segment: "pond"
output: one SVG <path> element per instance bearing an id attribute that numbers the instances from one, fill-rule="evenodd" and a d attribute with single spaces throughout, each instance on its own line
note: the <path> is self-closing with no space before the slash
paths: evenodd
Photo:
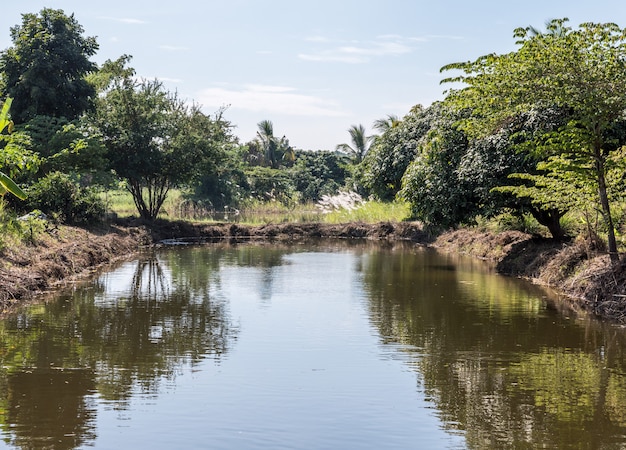
<path id="1" fill-rule="evenodd" d="M 50 301 L 21 310 L 0 322 L 0 400 L 2 444 L 7 448 L 150 448 L 275 449 L 538 448 L 624 448 L 626 441 L 626 333 L 620 328 L 558 310 L 550 293 L 521 281 L 496 275 L 484 263 L 401 243 L 381 245 L 367 242 L 337 241 L 298 245 L 260 244 L 181 246 L 150 250 L 110 271 L 55 295 Z"/>

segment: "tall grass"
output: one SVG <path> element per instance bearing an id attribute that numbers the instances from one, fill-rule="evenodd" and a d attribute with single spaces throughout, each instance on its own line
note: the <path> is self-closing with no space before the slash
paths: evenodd
<path id="1" fill-rule="evenodd" d="M 387 203 L 378 201 L 368 200 L 357 207 L 353 209 L 338 209 L 325 214 L 322 219 L 325 223 L 335 223 L 358 222 L 373 223 L 389 221 L 392 222 L 398 222 L 406 220 L 410 217 L 410 208 L 408 203 L 404 202 L 397 202 Z"/>
<path id="2" fill-rule="evenodd" d="M 410 214 L 408 203 L 386 203 L 370 200 L 350 206 L 341 207 L 340 201 L 336 208 L 324 210 L 314 203 L 296 204 L 286 205 L 278 201 L 264 201 L 252 200 L 237 208 L 228 207 L 223 210 L 213 210 L 196 205 L 186 201 L 182 191 L 178 190 L 171 190 L 158 217 L 173 220 L 190 220 L 202 222 L 235 222 L 256 225 L 263 224 L 291 222 L 296 223 L 310 222 L 343 223 L 356 221 L 370 223 L 385 221 L 397 222 L 407 219 Z M 124 190 L 112 190 L 101 194 L 107 205 L 107 209 L 117 214 L 118 217 L 125 217 L 138 216 L 131 194 Z"/>
<path id="3" fill-rule="evenodd" d="M 139 216 L 131 194 L 126 189 L 117 189 L 115 190 L 108 190 L 99 194 L 105 203 L 107 210 L 115 213 L 119 217 L 126 217 Z M 173 219 L 183 219 L 184 214 L 181 214 L 181 207 L 184 199 L 182 190 L 174 189 L 169 192 L 158 217 Z"/>

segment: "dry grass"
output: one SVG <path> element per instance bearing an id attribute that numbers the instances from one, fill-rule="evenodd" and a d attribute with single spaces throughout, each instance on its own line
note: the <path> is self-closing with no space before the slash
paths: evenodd
<path id="1" fill-rule="evenodd" d="M 40 233 L 30 242 L 24 242 L 5 247 L 1 253 L 2 263 L 0 270 L 0 310 L 5 311 L 12 306 L 51 288 L 60 281 L 83 274 L 101 265 L 133 253 L 141 242 L 148 242 L 146 231 L 139 228 L 129 228 L 111 227 L 95 232 L 73 227 L 62 226 L 49 233 Z"/>

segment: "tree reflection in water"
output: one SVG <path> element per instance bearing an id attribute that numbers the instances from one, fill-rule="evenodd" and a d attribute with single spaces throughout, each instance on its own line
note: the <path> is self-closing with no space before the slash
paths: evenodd
<path id="1" fill-rule="evenodd" d="M 542 299 L 547 294 L 538 289 L 530 295 L 528 290 L 515 289 L 516 280 L 499 277 L 474 267 L 475 262 L 450 255 L 434 254 L 426 250 L 402 251 L 398 248 L 364 253 L 359 264 L 364 276 L 371 320 L 376 324 L 383 342 L 401 343 L 413 349 L 412 363 L 427 395 L 437 407 L 440 416 L 451 430 L 462 430 L 470 448 L 571 448 L 595 448 L 614 445 L 613 436 L 626 436 L 626 336 L 622 330 L 587 319 L 579 319 L 547 310 Z"/>
<path id="2" fill-rule="evenodd" d="M 609 448 L 621 445 L 611 440 L 626 435 L 626 338 L 623 330 L 547 309 L 544 290 L 519 289 L 518 281 L 494 276 L 475 262 L 408 246 L 349 242 L 328 244 L 322 251 L 350 251 L 356 266 L 345 273 L 354 277 L 356 290 L 382 343 L 402 358 L 416 375 L 420 391 L 434 406 L 436 413 L 451 433 L 462 433 L 469 448 Z M 150 252 L 89 284 L 60 296 L 48 304 L 35 306 L 0 322 L 0 418 L 6 442 L 19 447 L 73 448 L 92 445 L 97 438 L 97 407 L 103 403 L 118 410 L 132 409 L 131 400 L 138 395 L 158 395 L 185 368 L 194 368 L 209 357 L 218 365 L 235 343 L 239 333 L 230 318 L 220 275 L 232 267 L 253 267 L 261 270 L 248 271 L 263 306 L 278 306 L 269 304 L 281 285 L 274 279 L 284 271 L 275 269 L 286 263 L 285 254 L 312 250 L 308 247 L 254 246 L 229 247 L 216 245 Z M 240 272 L 228 272 L 232 281 Z"/>
<path id="3" fill-rule="evenodd" d="M 194 255 L 203 261 L 178 259 L 175 253 L 167 253 L 167 259 L 160 258 L 157 253 L 146 254 L 138 261 L 126 264 L 116 272 L 129 275 L 126 279 L 104 274 L 97 282 L 61 296 L 49 304 L 33 307 L 1 322 L 0 356 L 3 368 L 0 372 L 0 407 L 4 412 L 1 417 L 5 438 L 10 444 L 27 448 L 36 447 L 72 448 L 87 444 L 95 439 L 94 419 L 95 412 L 94 395 L 120 409 L 126 408 L 129 400 L 134 394 L 157 394 L 161 381 L 173 378 L 183 365 L 193 366 L 205 358 L 213 358 L 217 363 L 229 349 L 237 335 L 237 329 L 230 323 L 225 303 L 211 295 L 211 285 L 218 282 L 219 252 L 214 253 L 205 250 Z M 186 271 L 183 265 L 196 264 L 194 271 Z"/>

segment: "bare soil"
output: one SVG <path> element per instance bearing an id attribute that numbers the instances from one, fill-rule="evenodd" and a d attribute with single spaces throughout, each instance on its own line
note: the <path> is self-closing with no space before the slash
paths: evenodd
<path id="1" fill-rule="evenodd" d="M 168 240 L 213 241 L 245 241 L 256 240 L 299 241 L 317 238 L 392 240 L 404 240 L 450 252 L 463 253 L 491 262 L 496 270 L 502 274 L 525 278 L 553 288 L 567 296 L 573 305 L 608 320 L 626 323 L 626 260 L 612 268 L 609 257 L 582 240 L 562 243 L 513 231 L 492 233 L 469 229 L 454 230 L 434 237 L 423 231 L 420 225 L 412 222 L 367 224 L 355 223 L 337 225 L 314 223 L 291 223 L 250 226 L 235 224 L 196 224 L 188 222 L 159 221 L 149 224 L 130 219 L 93 230 L 62 226 L 51 233 L 44 233 L 29 244 L 5 248 L 0 253 L 0 311 L 8 311 L 15 306 L 36 298 L 61 283 L 84 276 L 103 266 L 119 259 L 131 257 L 140 247 L 154 245 Z"/>

